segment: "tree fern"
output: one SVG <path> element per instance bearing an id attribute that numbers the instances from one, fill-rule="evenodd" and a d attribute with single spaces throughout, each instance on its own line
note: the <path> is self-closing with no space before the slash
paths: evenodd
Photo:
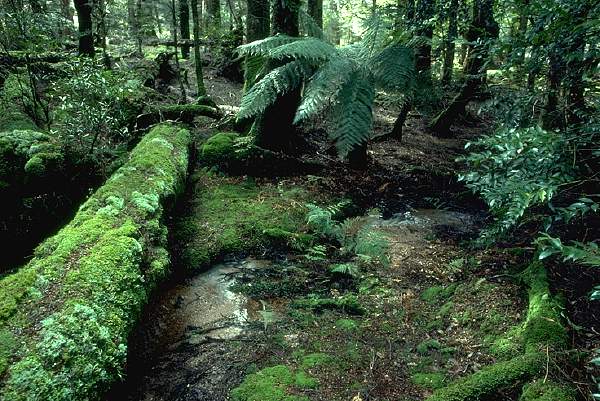
<path id="1" fill-rule="evenodd" d="M 310 76 L 312 69 L 309 64 L 301 60 L 294 60 L 274 69 L 267 74 L 248 91 L 241 100 L 241 107 L 237 118 L 242 119 L 258 115 L 263 112 L 269 106 L 275 103 L 278 97 L 298 87 L 308 75 Z"/>
<path id="2" fill-rule="evenodd" d="M 285 35 L 279 35 L 241 46 L 238 50 L 241 55 L 259 55 L 267 59 L 291 61 L 266 75 L 244 96 L 238 118 L 252 117 L 262 112 L 280 96 L 292 89 L 304 84 L 301 102 L 294 120 L 295 124 L 314 116 L 331 106 L 334 111 L 333 116 L 335 129 L 329 135 L 335 141 L 340 155 L 344 156 L 354 147 L 362 145 L 371 138 L 372 108 L 376 86 L 389 90 L 405 92 L 411 91 L 415 81 L 414 58 L 412 49 L 396 44 L 389 44 L 389 30 L 377 16 L 372 16 L 367 23 L 367 28 L 361 41 L 342 47 L 336 47 L 316 37 L 293 38 Z"/>

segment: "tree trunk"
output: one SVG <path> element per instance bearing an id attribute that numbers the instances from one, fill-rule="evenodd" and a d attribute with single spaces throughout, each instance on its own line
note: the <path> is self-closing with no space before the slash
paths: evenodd
<path id="1" fill-rule="evenodd" d="M 417 23 L 416 35 L 422 37 L 424 43 L 419 45 L 416 50 L 416 68 L 418 73 L 426 80 L 430 80 L 431 60 L 431 52 L 432 48 L 431 41 L 433 37 L 434 26 L 431 20 L 433 18 L 435 10 L 435 4 L 434 0 L 418 0 L 416 6 L 415 15 L 416 25 Z"/>
<path id="2" fill-rule="evenodd" d="M 189 9 L 188 0 L 179 0 L 179 20 L 181 39 L 186 40 L 190 40 L 189 17 Z M 189 58 L 190 50 L 190 45 L 184 42 L 181 47 L 182 58 L 186 59 Z"/>
<path id="3" fill-rule="evenodd" d="M 266 149 L 288 153 L 293 151 L 296 140 L 296 130 L 293 124 L 294 117 L 300 100 L 300 87 L 281 96 L 273 105 L 269 106 L 261 116 L 256 119 L 255 123 L 254 130 L 257 135 L 257 145 Z M 272 18 L 272 35 L 279 34 L 285 34 L 289 36 L 298 36 L 299 32 L 298 14 L 299 14 L 300 0 L 274 0 Z M 267 66 L 268 70 L 278 67 L 281 63 L 269 62 Z"/>
<path id="4" fill-rule="evenodd" d="M 564 62 L 561 52 L 563 51 L 556 44 L 550 51 L 549 58 L 549 62 L 547 80 L 547 95 L 541 118 L 541 124 L 543 128 L 547 130 L 556 129 L 564 126 L 562 117 L 558 107 L 560 94 L 560 89 L 561 79 L 565 71 Z"/>
<path id="5" fill-rule="evenodd" d="M 438 115 L 433 121 L 430 128 L 436 133 L 442 135 L 448 135 L 455 119 L 465 114 L 467 104 L 475 98 L 481 96 L 486 80 L 486 65 L 488 60 L 490 41 L 498 37 L 499 27 L 494 18 L 493 13 L 494 0 L 474 0 L 472 19 L 466 38 L 470 44 L 466 62 L 464 67 L 465 81 L 460 91 L 447 108 Z"/>
<path id="6" fill-rule="evenodd" d="M 195 70 L 197 86 L 197 96 L 199 97 L 206 96 L 206 90 L 203 79 L 202 63 L 200 51 L 200 20 L 198 10 L 198 0 L 191 0 L 192 16 L 193 23 L 194 45 L 194 54 Z"/>
<path id="7" fill-rule="evenodd" d="M 246 38 L 248 43 L 265 38 L 269 35 L 270 24 L 269 17 L 269 0 L 247 0 Z M 259 56 L 246 57 L 244 76 L 244 92 L 247 92 L 254 84 L 258 73 L 262 66 L 262 62 Z"/>
<path id="8" fill-rule="evenodd" d="M 320 29 L 323 30 L 323 0 L 308 0 L 308 13 L 312 18 Z"/>
<path id="9" fill-rule="evenodd" d="M 569 55 L 566 64 L 566 92 L 567 122 L 572 125 L 581 124 L 582 114 L 586 108 L 584 95 L 585 87 L 583 79 L 584 69 L 584 60 L 586 43 L 585 39 L 586 31 L 583 29 L 577 29 L 573 31 L 571 39 L 566 47 L 565 54 Z M 584 4 L 574 3 L 572 4 L 575 8 L 571 14 L 573 17 L 573 26 L 579 27 L 585 24 L 590 9 Z"/>
<path id="10" fill-rule="evenodd" d="M 181 71 L 178 54 L 178 43 L 177 26 L 176 7 L 175 0 L 171 0 L 171 9 L 172 17 L 173 33 L 174 51 L 175 49 L 174 55 L 176 67 L 176 76 L 179 83 L 181 94 L 181 102 L 185 104 L 187 97 L 184 84 L 181 75 Z"/>
<path id="11" fill-rule="evenodd" d="M 74 2 L 78 18 L 79 43 L 78 47 L 79 55 L 94 56 L 95 52 L 93 40 L 92 11 L 91 0 L 75 0 Z"/>
<path id="12" fill-rule="evenodd" d="M 341 41 L 340 25 L 339 21 L 340 17 L 338 7 L 337 0 L 330 0 L 330 14 L 331 16 L 329 22 L 328 30 L 328 34 L 330 42 L 336 45 L 340 45 Z"/>
<path id="13" fill-rule="evenodd" d="M 221 7 L 220 0 L 206 0 L 206 21 L 207 27 L 210 31 L 211 34 L 217 32 L 221 29 Z"/>
<path id="14" fill-rule="evenodd" d="M 447 85 L 451 82 L 454 63 L 455 51 L 455 41 L 457 36 L 458 24 L 457 16 L 458 6 L 458 0 L 451 0 L 449 7 L 448 18 L 448 30 L 445 43 L 444 59 L 441 80 L 442 84 Z"/>

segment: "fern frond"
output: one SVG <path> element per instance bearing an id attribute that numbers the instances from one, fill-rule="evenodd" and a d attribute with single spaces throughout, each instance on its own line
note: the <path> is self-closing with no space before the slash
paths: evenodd
<path id="1" fill-rule="evenodd" d="M 277 34 L 279 35 L 272 36 L 239 46 L 236 50 L 240 56 L 253 56 L 257 55 L 268 56 L 269 52 L 278 47 L 287 44 L 294 42 L 301 39 L 297 37 L 293 37 L 281 34 Z"/>
<path id="2" fill-rule="evenodd" d="M 374 99 L 374 85 L 368 74 L 358 71 L 352 73 L 351 78 L 347 81 L 338 95 L 339 103 L 336 114 L 338 118 L 336 126 L 331 135 L 336 142 L 336 146 L 340 155 L 345 156 L 352 149 L 365 143 L 369 140 L 371 135 L 372 115 L 372 107 Z"/>
<path id="3" fill-rule="evenodd" d="M 371 70 L 376 84 L 386 89 L 408 92 L 413 88 L 416 77 L 414 55 L 413 50 L 401 45 L 394 45 L 385 48 L 371 60 Z"/>
<path id="4" fill-rule="evenodd" d="M 241 101 L 240 110 L 237 118 L 241 120 L 250 117 L 255 116 L 266 110 L 267 107 L 275 103 L 279 96 L 288 92 L 296 88 L 302 83 L 304 79 L 311 75 L 312 71 L 312 67 L 306 61 L 300 60 L 295 60 L 274 69 L 267 74 L 248 91 L 243 97 Z"/>
<path id="5" fill-rule="evenodd" d="M 326 36 L 325 35 L 322 29 L 316 22 L 312 16 L 311 16 L 305 11 L 301 9 L 299 12 L 299 18 L 300 28 L 301 32 L 307 36 L 322 39 Z"/>
<path id="6" fill-rule="evenodd" d="M 346 82 L 350 77 L 353 71 L 357 70 L 358 65 L 349 58 L 336 57 L 330 60 L 322 66 L 319 69 L 310 79 L 305 87 L 301 103 L 297 111 L 294 122 L 295 124 L 312 116 L 325 109 L 333 100 Z"/>
<path id="7" fill-rule="evenodd" d="M 309 37 L 285 44 L 271 50 L 268 55 L 271 59 L 289 59 L 287 58 L 321 61 L 327 60 L 337 53 L 335 47 L 320 39 Z"/>
<path id="8" fill-rule="evenodd" d="M 357 43 L 360 49 L 359 56 L 365 62 L 379 52 L 384 48 L 389 35 L 387 27 L 385 23 L 379 14 L 375 13 L 368 18 L 366 22 L 366 29 L 362 36 L 362 39 Z"/>

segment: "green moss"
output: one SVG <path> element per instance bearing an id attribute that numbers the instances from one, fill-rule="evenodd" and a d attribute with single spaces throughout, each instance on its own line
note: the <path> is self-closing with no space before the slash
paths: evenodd
<path id="1" fill-rule="evenodd" d="M 194 175 L 194 202 L 188 208 L 188 213 L 176 221 L 175 238 L 177 243 L 183 244 L 181 251 L 184 264 L 189 269 L 201 268 L 223 255 L 241 253 L 259 249 L 274 242 L 278 245 L 282 232 L 299 233 L 304 225 L 304 201 L 308 194 L 270 185 L 258 186 L 250 181 L 242 181 L 215 176 L 205 171 L 200 171 Z M 290 240 L 303 241 L 301 235 L 290 235 Z"/>
<path id="2" fill-rule="evenodd" d="M 335 326 L 340 329 L 347 332 L 350 332 L 358 330 L 358 325 L 356 321 L 352 319 L 339 319 L 335 321 Z"/>
<path id="3" fill-rule="evenodd" d="M 411 381 L 415 384 L 422 387 L 430 389 L 437 389 L 443 387 L 446 377 L 444 373 L 416 373 L 411 376 Z"/>
<path id="4" fill-rule="evenodd" d="M 439 350 L 442 346 L 440 342 L 438 340 L 434 339 L 429 339 L 424 341 L 417 345 L 416 350 L 419 354 L 424 355 L 428 354 L 430 349 L 431 350 Z"/>
<path id="5" fill-rule="evenodd" d="M 479 401 L 484 399 L 488 395 L 494 393 L 499 389 L 508 387 L 518 382 L 528 380 L 537 375 L 545 369 L 545 355 L 541 353 L 529 353 L 508 361 L 497 363 L 484 368 L 473 374 L 465 378 L 457 380 L 450 385 L 435 391 L 433 395 L 426 399 L 429 401 Z"/>
<path id="6" fill-rule="evenodd" d="M 320 312 L 324 310 L 337 310 L 351 314 L 362 315 L 366 312 L 356 296 L 351 294 L 347 294 L 337 298 L 330 298 L 310 297 L 294 301 L 293 306 L 297 308 L 303 308 L 312 310 L 316 312 Z"/>
<path id="7" fill-rule="evenodd" d="M 237 159 L 238 156 L 235 151 L 234 142 L 238 135 L 237 133 L 217 133 L 208 139 L 200 148 L 200 158 L 203 163 L 210 166 L 217 165 L 217 166 L 231 161 Z"/>
<path id="8" fill-rule="evenodd" d="M 1 330 L 0 333 L 0 377 L 7 368 L 11 356 L 17 344 L 15 339 L 11 332 L 5 330 Z"/>
<path id="9" fill-rule="evenodd" d="M 296 376 L 289 367 L 282 365 L 269 367 L 247 376 L 242 384 L 231 391 L 231 399 L 234 401 L 308 401 L 307 397 L 290 394 L 290 389 L 296 382 Z"/>
<path id="10" fill-rule="evenodd" d="M 34 258 L 17 272 L 0 280 L 0 332 L 19 334 L 20 346 L 11 357 L 16 361 L 8 370 L 7 379 L 0 391 L 0 398 L 18 401 L 60 401 L 95 398 L 120 376 L 125 360 L 126 339 L 153 287 L 165 273 L 168 257 L 165 253 L 166 235 L 161 223 L 164 208 L 170 205 L 181 190 L 188 164 L 188 149 L 191 139 L 188 131 L 169 124 L 156 126 L 133 150 L 127 163 L 82 205 L 74 219 L 54 236 L 46 240 L 36 249 Z"/>
<path id="11" fill-rule="evenodd" d="M 330 355 L 322 353 L 313 353 L 307 355 L 302 358 L 301 365 L 302 368 L 312 368 L 318 366 L 327 364 L 331 362 L 332 358 Z"/>
<path id="12" fill-rule="evenodd" d="M 450 284 L 443 286 L 434 286 L 426 289 L 421 295 L 421 299 L 424 301 L 432 304 L 447 300 L 453 295 L 456 290 L 457 286 L 456 284 Z"/>
<path id="13" fill-rule="evenodd" d="M 538 380 L 523 387 L 523 392 L 518 401 L 575 401 L 577 398 L 577 394 L 574 389 L 560 385 L 551 381 Z"/>
<path id="14" fill-rule="evenodd" d="M 300 388 L 308 388 L 313 389 L 318 387 L 319 383 L 319 381 L 303 371 L 300 371 L 296 373 L 295 378 L 295 385 Z"/>

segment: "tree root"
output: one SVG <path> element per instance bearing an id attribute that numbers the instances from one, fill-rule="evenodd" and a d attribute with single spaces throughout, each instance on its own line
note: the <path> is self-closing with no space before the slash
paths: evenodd
<path id="1" fill-rule="evenodd" d="M 556 401 L 563 400 L 568 401 L 570 398 L 549 398 L 548 394 L 568 394 L 568 390 L 561 392 L 555 389 L 556 385 L 546 380 L 548 373 L 548 362 L 552 355 L 552 351 L 567 349 L 568 339 L 566 330 L 561 322 L 560 311 L 561 305 L 559 300 L 551 295 L 548 284 L 546 270 L 540 262 L 534 262 L 521 273 L 521 279 L 528 288 L 529 305 L 525 321 L 508 332 L 506 336 L 496 341 L 496 350 L 511 350 L 517 354 L 511 358 L 486 367 L 464 378 L 459 379 L 449 385 L 434 392 L 426 401 L 482 401 L 492 397 L 500 390 L 510 388 L 545 376 L 542 384 L 537 383 L 534 391 L 526 385 L 521 399 L 529 401 L 538 400 Z M 551 390 L 545 386 L 554 386 Z"/>
<path id="2" fill-rule="evenodd" d="M 155 107 L 148 112 L 138 116 L 136 120 L 136 125 L 138 129 L 144 129 L 154 124 L 167 120 L 171 120 L 180 121 L 188 124 L 192 123 L 195 117 L 200 116 L 204 116 L 215 119 L 220 119 L 222 116 L 221 112 L 217 109 L 211 106 L 195 104 L 185 104 L 183 105 L 168 105 Z"/>

